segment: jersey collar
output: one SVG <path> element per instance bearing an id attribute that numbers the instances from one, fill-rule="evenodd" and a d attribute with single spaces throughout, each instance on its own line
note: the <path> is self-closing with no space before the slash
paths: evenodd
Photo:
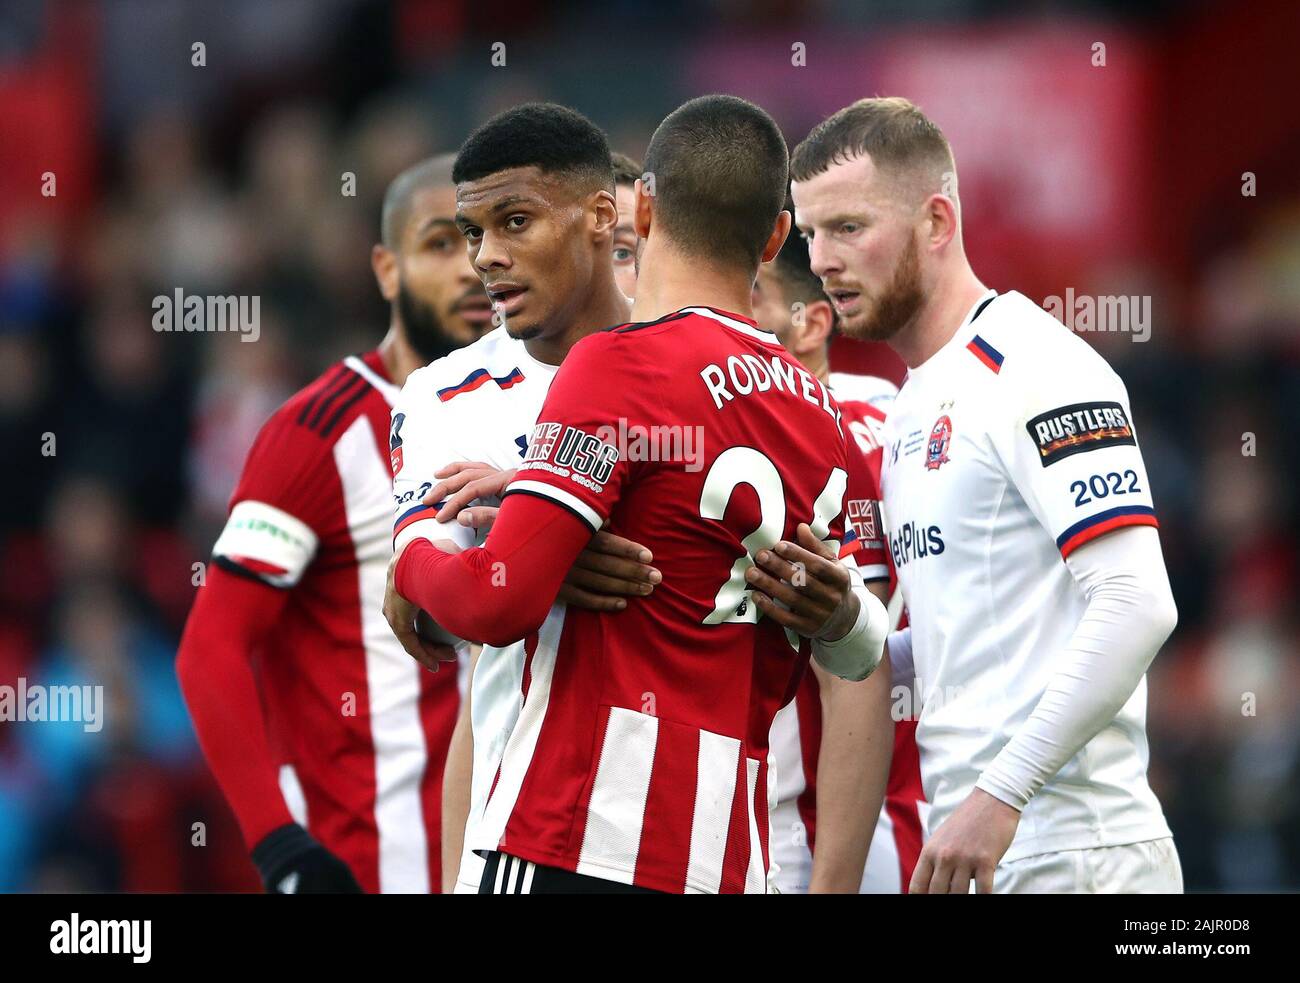
<path id="1" fill-rule="evenodd" d="M 974 323 L 978 317 L 998 295 L 997 291 L 990 288 L 974 302 L 949 341 L 921 365 L 908 370 L 907 378 L 919 380 L 931 371 L 931 367 L 937 364 L 941 364 L 952 357 L 952 352 L 964 349 L 975 333 Z"/>
<path id="2" fill-rule="evenodd" d="M 774 333 L 758 327 L 756 321 L 739 315 L 721 311 L 708 307 L 693 307 L 682 309 L 681 313 L 693 314 L 709 318 L 750 337 L 770 345 L 781 347 L 779 340 Z"/>

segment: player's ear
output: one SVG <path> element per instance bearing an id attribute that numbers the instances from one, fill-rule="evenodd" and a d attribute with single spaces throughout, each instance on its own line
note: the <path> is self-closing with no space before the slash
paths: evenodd
<path id="1" fill-rule="evenodd" d="M 770 262 L 779 252 L 792 226 L 792 217 L 789 211 L 783 209 L 778 216 L 772 232 L 764 248 L 761 258 L 761 262 Z"/>
<path id="2" fill-rule="evenodd" d="M 634 187 L 635 204 L 634 209 L 634 228 L 639 239 L 646 239 L 649 234 L 652 222 L 653 204 L 653 181 L 647 182 L 641 178 L 637 178 Z"/>
<path id="3" fill-rule="evenodd" d="M 834 311 L 828 300 L 813 300 L 807 304 L 804 311 L 803 328 L 799 339 L 801 348 L 806 352 L 815 351 L 828 343 L 834 324 Z"/>
<path id="4" fill-rule="evenodd" d="M 959 222 L 956 204 L 948 195 L 934 194 L 927 201 L 925 214 L 928 227 L 925 234 L 929 246 L 933 249 L 942 249 L 957 236 L 959 229 Z"/>
<path id="5" fill-rule="evenodd" d="M 597 241 L 611 241 L 618 222 L 618 217 L 616 201 L 611 193 L 602 189 L 593 194 L 589 203 L 591 213 L 594 217 L 593 233 Z"/>
<path id="6" fill-rule="evenodd" d="M 399 291 L 399 274 L 397 257 L 396 253 L 381 244 L 377 243 L 372 247 L 371 256 L 371 266 L 380 292 L 385 301 L 391 302 L 395 300 Z"/>

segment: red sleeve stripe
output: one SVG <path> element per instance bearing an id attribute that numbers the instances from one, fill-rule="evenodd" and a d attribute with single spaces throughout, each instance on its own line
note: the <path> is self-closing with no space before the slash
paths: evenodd
<path id="1" fill-rule="evenodd" d="M 1142 525 L 1158 527 L 1158 522 L 1153 509 L 1147 506 L 1127 506 L 1110 509 L 1083 520 L 1070 527 L 1056 539 L 1063 558 L 1068 557 L 1075 549 L 1108 532 L 1120 527 Z"/>
<path id="2" fill-rule="evenodd" d="M 855 537 L 851 539 L 846 538 L 840 549 L 839 558 L 843 559 L 860 551 L 863 547 L 862 541 Z"/>

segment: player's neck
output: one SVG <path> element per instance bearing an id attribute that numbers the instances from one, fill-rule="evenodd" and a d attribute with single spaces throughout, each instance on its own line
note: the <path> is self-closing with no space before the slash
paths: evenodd
<path id="1" fill-rule="evenodd" d="M 748 277 L 741 271 L 714 268 L 665 247 L 652 236 L 643 248 L 635 301 L 632 308 L 632 320 L 638 322 L 653 321 L 686 307 L 708 306 L 753 320 L 752 303 L 753 276 Z"/>
<path id="2" fill-rule="evenodd" d="M 824 345 L 821 348 L 800 359 L 800 364 L 817 379 L 824 383 L 828 382 L 830 373 L 829 362 L 829 347 Z"/>
<path id="3" fill-rule="evenodd" d="M 631 306 L 614 281 L 611 267 L 607 277 L 601 276 L 583 305 L 571 320 L 568 328 L 554 335 L 524 340 L 524 345 L 529 356 L 545 364 L 560 365 L 574 344 L 588 335 L 607 328 L 627 323 L 631 316 Z"/>
<path id="4" fill-rule="evenodd" d="M 387 333 L 377 348 L 389 380 L 398 387 L 402 386 L 410 373 L 423 366 L 426 362 L 409 343 L 398 319 L 394 314 Z"/>
<path id="5" fill-rule="evenodd" d="M 967 264 L 963 263 L 950 275 L 942 276 L 925 300 L 913 321 L 889 340 L 889 344 L 909 368 L 916 368 L 928 360 L 952 339 L 971 308 L 988 288 L 982 284 Z"/>

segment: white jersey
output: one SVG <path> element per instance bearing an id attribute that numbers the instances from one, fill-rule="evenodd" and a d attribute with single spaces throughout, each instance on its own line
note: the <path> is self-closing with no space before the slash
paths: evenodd
<path id="1" fill-rule="evenodd" d="M 838 402 L 848 401 L 868 403 L 887 415 L 900 389 L 889 380 L 882 377 L 842 372 L 830 372 L 828 379 L 829 385 Z"/>
<path id="2" fill-rule="evenodd" d="M 882 481 L 886 527 L 893 560 L 909 611 L 920 714 L 917 735 L 931 834 L 972 791 L 979 776 L 1035 709 L 1085 608 L 1085 598 L 1063 560 L 1072 550 L 1118 526 L 1157 524 L 1148 479 L 1136 441 L 1125 386 L 1099 354 L 1023 295 L 990 292 L 976 304 L 948 344 L 909 374 L 888 415 Z M 1147 780 L 1146 679 L 1119 712 L 1027 805 L 1005 862 L 1049 852 L 1138 842 L 1171 835 Z"/>
<path id="3" fill-rule="evenodd" d="M 423 506 L 421 499 L 438 480 L 433 474 L 454 461 L 479 461 L 500 469 L 517 468 L 557 367 L 532 359 L 521 340 L 513 339 L 500 326 L 467 347 L 458 350 L 409 375 L 394 408 L 391 438 L 397 518 L 394 530 L 396 548 L 413 538 L 452 539 L 464 549 L 478 544 L 485 538 L 455 522 L 437 523 L 437 506 Z M 474 751 L 469 814 L 457 887 L 458 892 L 476 890 L 484 861 L 469 849 L 473 829 L 482 813 L 507 740 L 520 711 L 525 654 L 523 640 L 501 649 L 485 646 L 472 677 L 470 709 Z M 480 504 L 500 504 L 495 499 Z"/>

